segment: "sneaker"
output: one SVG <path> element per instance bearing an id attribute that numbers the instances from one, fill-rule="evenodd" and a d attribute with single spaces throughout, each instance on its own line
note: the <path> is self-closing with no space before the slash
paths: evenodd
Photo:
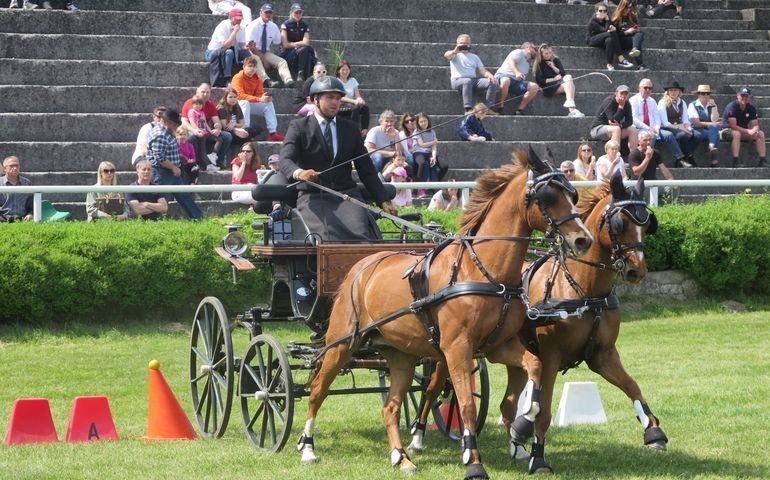
<path id="1" fill-rule="evenodd" d="M 275 88 L 279 86 L 280 84 L 280 82 L 270 79 L 268 79 L 263 82 L 264 87 L 269 88 Z"/>
<path id="2" fill-rule="evenodd" d="M 611 64 L 607 64 L 606 67 L 607 70 L 610 71 L 614 71 L 615 69 L 613 65 Z"/>
<path id="3" fill-rule="evenodd" d="M 10 4 L 8 8 L 11 9 L 19 8 L 19 6 L 17 0 L 11 0 Z"/>
<path id="4" fill-rule="evenodd" d="M 633 48 L 629 53 L 628 55 L 633 58 L 633 57 L 637 57 L 640 56 L 641 52 L 639 49 L 635 48 Z"/>
<path id="5" fill-rule="evenodd" d="M 52 7 L 49 1 L 44 1 L 43 4 L 43 8 L 51 11 Z"/>
<path id="6" fill-rule="evenodd" d="M 570 100 L 566 101 L 565 101 L 563 105 L 564 108 L 575 108 L 576 106 L 575 102 L 573 101 L 568 101 Z"/>
<path id="7" fill-rule="evenodd" d="M 672 18 L 680 20 L 682 19 L 682 15 L 679 13 L 678 13 Z"/>
<path id="8" fill-rule="evenodd" d="M 216 164 L 218 159 L 218 154 L 216 153 L 211 153 L 207 155 L 207 157 L 212 164 Z"/>
<path id="9" fill-rule="evenodd" d="M 524 110 L 516 110 L 515 113 L 515 115 L 520 116 L 525 116 L 526 114 Z"/>
<path id="10" fill-rule="evenodd" d="M 645 65 L 641 64 L 638 67 L 637 71 L 647 71 L 648 69 Z"/>
<path id="11" fill-rule="evenodd" d="M 582 118 L 586 116 L 580 111 L 576 109 L 569 112 L 568 117 L 573 118 Z"/>
<path id="12" fill-rule="evenodd" d="M 675 165 L 675 166 L 683 168 L 691 168 L 694 166 L 693 165 L 683 158 L 676 160 Z"/>
<path id="13" fill-rule="evenodd" d="M 206 171 L 209 172 L 216 172 L 220 170 L 221 169 L 217 166 L 213 164 L 211 164 L 206 167 Z"/>
<path id="14" fill-rule="evenodd" d="M 634 64 L 633 64 L 626 59 L 625 58 L 622 62 L 618 62 L 618 67 L 626 69 L 630 69 L 634 68 Z"/>
<path id="15" fill-rule="evenodd" d="M 276 142 L 281 142 L 284 140 L 284 136 L 280 133 L 276 131 L 276 132 L 269 133 L 267 137 L 267 141 Z"/>
<path id="16" fill-rule="evenodd" d="M 27 1 L 26 0 L 23 4 L 23 8 L 27 10 L 30 10 L 38 8 L 38 5 L 30 3 Z"/>
<path id="17" fill-rule="evenodd" d="M 68 2 L 67 6 L 67 10 L 71 12 L 78 12 L 79 10 L 79 8 L 75 6 L 74 2 Z"/>
<path id="18" fill-rule="evenodd" d="M 654 17 L 655 13 L 654 9 L 651 7 L 646 11 L 646 15 L 649 17 Z"/>

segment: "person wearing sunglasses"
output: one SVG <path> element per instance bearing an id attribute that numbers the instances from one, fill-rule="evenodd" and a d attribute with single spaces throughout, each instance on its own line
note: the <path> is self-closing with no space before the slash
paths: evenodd
<path id="1" fill-rule="evenodd" d="M 711 96 L 712 91 L 709 84 L 700 84 L 693 93 L 698 97 L 688 106 L 687 113 L 693 127 L 693 137 L 697 143 L 708 142 L 708 149 L 710 164 L 711 167 L 719 167 L 719 157 L 718 153 L 722 123 L 717 105 Z"/>
<path id="2" fill-rule="evenodd" d="M 130 213 L 129 208 L 121 193 L 107 192 L 88 192 L 85 204 L 88 222 L 104 219 L 125 220 L 130 217 Z M 96 186 L 117 185 L 117 174 L 115 165 L 108 161 L 103 161 L 98 166 Z"/>
<path id="3" fill-rule="evenodd" d="M 584 177 L 577 175 L 574 163 L 570 160 L 564 160 L 560 166 L 560 170 L 565 176 L 569 181 L 581 181 L 586 180 Z"/>
<path id="4" fill-rule="evenodd" d="M 611 71 L 615 69 L 614 63 L 617 57 L 617 67 L 624 69 L 631 69 L 635 66 L 622 55 L 619 37 L 617 29 L 611 22 L 608 13 L 608 5 L 602 2 L 598 2 L 594 8 L 594 14 L 588 25 L 588 31 L 586 42 L 589 46 L 604 49 L 606 54 L 606 68 Z"/>
<path id="5" fill-rule="evenodd" d="M 315 110 L 315 106 L 311 100 L 310 95 L 310 89 L 315 79 L 317 79 L 327 75 L 327 69 L 324 63 L 319 62 L 314 65 L 312 76 L 304 81 L 299 93 L 296 95 L 294 103 L 301 106 L 297 113 L 297 117 L 305 117 L 313 114 Z"/>
<path id="6" fill-rule="evenodd" d="M 572 162 L 576 175 L 588 180 L 595 180 L 596 157 L 593 154 L 591 146 L 586 143 L 581 143 L 578 149 L 577 156 Z"/>
<path id="7" fill-rule="evenodd" d="M 636 60 L 638 70 L 643 71 L 647 69 L 642 60 L 642 47 L 644 39 L 644 32 L 640 29 L 638 12 L 635 0 L 620 0 L 617 7 L 612 16 L 611 21 L 618 33 L 620 44 L 622 50 L 629 50 L 628 55 Z"/>
<path id="8" fill-rule="evenodd" d="M 231 183 L 234 185 L 254 185 L 258 183 L 258 170 L 264 169 L 259 153 L 254 142 L 250 142 L 243 145 L 238 155 L 231 161 L 232 178 Z M 246 205 L 253 205 L 255 202 L 250 191 L 233 191 L 231 197 L 233 201 Z"/>

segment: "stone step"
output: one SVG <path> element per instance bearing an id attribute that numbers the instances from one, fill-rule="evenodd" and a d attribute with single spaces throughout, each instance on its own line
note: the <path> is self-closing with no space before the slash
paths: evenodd
<path id="1" fill-rule="evenodd" d="M 383 18 L 306 17 L 315 38 L 342 41 L 390 41 L 428 43 L 442 43 L 451 44 L 459 33 L 469 33 L 477 43 L 494 43 L 504 38 L 513 45 L 528 40 L 538 42 L 546 40 L 543 32 L 550 32 L 546 39 L 555 44 L 564 44 L 579 38 L 581 43 L 585 37 L 587 23 L 590 17 L 575 19 L 569 24 L 561 24 L 558 30 L 551 29 L 553 23 L 539 18 L 518 17 L 507 22 L 464 21 L 460 32 L 457 21 L 403 19 L 390 16 Z M 92 35 L 111 35 L 117 33 L 125 35 L 186 36 L 191 32 L 212 32 L 221 18 L 213 15 L 180 13 L 127 12 L 121 15 L 120 32 L 116 30 L 112 16 L 96 11 L 84 11 L 75 16 L 63 11 L 40 12 L 26 11 L 11 11 L 0 9 L 0 22 L 5 32 L 24 33 L 62 33 Z M 706 28 L 738 31 L 751 30 L 753 22 L 741 20 L 702 20 L 687 20 L 687 29 L 697 30 Z M 669 28 L 681 29 L 684 25 L 680 20 L 642 20 L 642 26 L 650 38 L 656 37 L 655 31 L 664 32 Z"/>
<path id="2" fill-rule="evenodd" d="M 722 62 L 698 62 L 696 68 L 712 72 L 727 72 L 739 70 L 744 73 L 757 74 L 770 74 L 770 64 L 765 62 L 753 63 L 748 62 L 744 63 L 727 65 Z M 730 70 L 731 66 L 734 70 Z"/>
<path id="3" fill-rule="evenodd" d="M 727 51 L 713 51 L 693 52 L 693 58 L 697 59 L 698 63 L 717 63 L 722 64 L 722 71 L 744 71 L 743 69 L 746 64 L 759 64 L 766 65 L 770 64 L 770 51 L 766 46 L 764 51 L 739 51 L 735 50 Z M 739 48 L 739 46 L 733 46 L 732 49 Z M 739 59 L 740 63 L 735 60 Z"/>
<path id="4" fill-rule="evenodd" d="M 5 113 L 45 113 L 49 112 L 81 114 L 90 113 L 128 113 L 149 114 L 158 104 L 180 109 L 185 100 L 195 92 L 191 87 L 143 87 L 141 96 L 137 98 L 135 88 L 114 86 L 98 87 L 62 86 L 39 88 L 32 86 L 0 86 L 0 98 L 14 99 L 5 108 Z M 461 113 L 462 102 L 460 94 L 453 90 L 419 90 L 361 89 L 373 114 L 370 123 L 375 126 L 378 113 L 386 109 L 391 109 L 399 114 L 412 110 L 416 112 L 431 106 L 430 115 L 449 115 Z M 566 116 L 567 110 L 562 107 L 564 96 L 559 95 L 551 98 L 537 97 L 529 107 L 532 113 L 543 116 Z M 611 86 L 605 82 L 608 91 L 596 92 L 578 91 L 576 104 L 587 115 L 593 114 L 597 105 L 606 97 Z M 294 103 L 296 91 L 292 89 L 272 89 L 277 113 L 290 114 L 299 110 Z M 762 116 L 770 112 L 770 97 L 760 95 L 758 91 L 754 96 L 753 103 L 761 108 Z M 718 105 L 723 107 L 734 98 L 734 93 L 713 95 Z M 505 104 L 505 112 L 512 114 L 518 104 L 518 99 L 512 98 Z M 666 81 L 655 83 L 654 97 L 659 98 Z M 223 89 L 215 89 L 211 97 L 215 103 L 223 96 Z M 695 97 L 686 92 L 684 96 L 685 101 L 693 101 Z M 637 85 L 630 85 L 634 91 Z"/>
<path id="5" fill-rule="evenodd" d="M 696 30 L 687 28 L 688 22 L 682 28 L 675 27 L 665 30 L 666 40 L 671 41 L 675 40 L 680 41 L 706 42 L 719 40 L 732 42 L 735 41 L 739 42 L 757 40 L 768 40 L 768 35 L 767 31 L 759 30 L 751 30 L 741 31 L 739 39 L 733 30 L 724 30 L 708 29 Z"/>
<path id="6" fill-rule="evenodd" d="M 766 38 L 762 39 L 748 40 L 734 40 L 730 41 L 718 40 L 667 40 L 667 45 L 674 49 L 687 49 L 695 52 L 696 57 L 701 58 L 704 54 L 711 53 L 722 54 L 722 52 L 733 52 L 733 58 L 739 59 L 743 62 L 743 55 L 751 55 L 762 54 L 766 55 L 770 46 L 770 41 Z M 735 58 L 736 52 L 740 52 L 740 56 Z"/>

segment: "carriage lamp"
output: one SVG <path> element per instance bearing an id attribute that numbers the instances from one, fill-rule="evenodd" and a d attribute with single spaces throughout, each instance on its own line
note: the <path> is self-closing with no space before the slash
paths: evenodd
<path id="1" fill-rule="evenodd" d="M 240 256 L 248 250 L 248 242 L 244 234 L 239 231 L 240 225 L 234 224 L 229 224 L 224 227 L 229 231 L 222 239 L 222 247 L 227 253 L 233 256 Z"/>
<path id="2" fill-rule="evenodd" d="M 431 221 L 423 226 L 428 230 L 433 233 L 438 234 L 442 234 L 442 225 L 435 221 Z M 436 235 L 432 235 L 428 233 L 423 233 L 423 239 L 427 241 L 437 241 L 438 237 Z"/>

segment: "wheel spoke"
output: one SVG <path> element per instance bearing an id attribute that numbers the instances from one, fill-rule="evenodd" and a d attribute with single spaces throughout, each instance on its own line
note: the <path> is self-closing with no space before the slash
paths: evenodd
<path id="1" fill-rule="evenodd" d="M 209 352 L 210 350 L 207 339 L 207 326 L 202 323 L 202 320 L 207 323 L 208 321 L 206 318 L 202 319 L 199 316 L 196 320 L 196 327 L 199 333 L 198 337 L 203 345 L 205 351 Z M 208 317 L 206 308 L 204 305 L 203 310 L 204 317 Z"/>
<path id="2" fill-rule="evenodd" d="M 206 399 L 208 398 L 208 385 L 210 380 L 207 377 L 207 380 L 202 387 L 199 402 L 196 409 L 196 414 L 199 415 L 201 414 L 201 410 L 205 403 L 206 403 Z"/>
<path id="3" fill-rule="evenodd" d="M 259 403 L 256 408 L 254 413 L 251 417 L 249 422 L 247 425 L 248 430 L 253 430 L 253 427 L 257 420 L 258 420 L 264 409 L 264 403 Z"/>

